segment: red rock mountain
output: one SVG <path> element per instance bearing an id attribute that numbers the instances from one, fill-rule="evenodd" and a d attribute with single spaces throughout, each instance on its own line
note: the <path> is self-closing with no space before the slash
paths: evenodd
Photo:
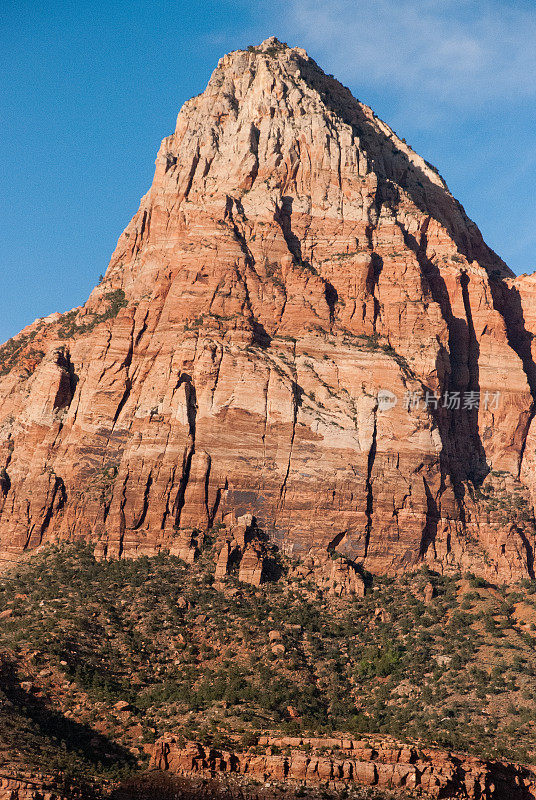
<path id="1" fill-rule="evenodd" d="M 436 569 L 462 568 L 507 581 L 533 574 L 536 439 L 533 406 L 536 378 L 532 344 L 536 323 L 536 277 L 516 278 L 485 242 L 437 172 L 334 78 L 327 76 L 303 50 L 272 40 L 222 57 L 204 93 L 183 104 L 174 134 L 162 140 L 153 184 L 118 243 L 105 276 L 82 308 L 37 321 L 0 349 L 0 547 L 3 559 L 13 560 L 47 542 L 84 536 L 110 557 L 178 547 L 191 533 L 248 513 L 284 551 L 298 556 L 334 548 L 374 573 L 407 569 L 423 560 Z M 398 402 L 377 402 L 383 389 Z"/>

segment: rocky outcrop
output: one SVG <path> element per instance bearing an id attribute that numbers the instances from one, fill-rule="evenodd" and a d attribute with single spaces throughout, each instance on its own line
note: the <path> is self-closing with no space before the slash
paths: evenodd
<path id="1" fill-rule="evenodd" d="M 179 533 L 172 541 L 170 547 L 170 553 L 177 556 L 187 563 L 193 563 L 199 551 L 198 540 L 193 531 L 186 530 Z"/>
<path id="2" fill-rule="evenodd" d="M 5 775 L 0 775 L 0 800 L 63 800 L 81 797 L 83 796 L 80 792 L 74 789 L 61 789 L 56 780 L 42 776 L 22 777 L 13 777 Z"/>
<path id="3" fill-rule="evenodd" d="M 180 745 L 172 735 L 167 735 L 155 743 L 152 766 L 183 776 L 211 776 L 235 774 L 259 781 L 278 781 L 284 783 L 327 787 L 340 790 L 355 784 L 383 789 L 396 789 L 404 793 L 433 798 L 469 798 L 473 800 L 529 800 L 536 797 L 536 776 L 528 769 L 498 762 L 487 761 L 464 755 L 400 744 L 390 739 L 359 741 L 347 739 L 319 739 L 295 737 L 261 737 L 259 743 L 267 752 L 230 752 L 217 750 L 192 742 Z"/>
<path id="4" fill-rule="evenodd" d="M 237 522 L 225 536 L 223 543 L 219 542 L 220 548 L 215 571 L 215 581 L 218 585 L 236 567 L 238 571 L 238 581 L 256 586 L 260 586 L 265 576 L 265 563 L 269 556 L 267 546 L 261 531 L 257 528 L 255 519 L 249 513 L 238 518 Z"/>
<path id="5" fill-rule="evenodd" d="M 370 571 L 387 573 L 410 568 L 422 560 L 435 569 L 465 568 L 502 582 L 533 575 L 535 482 L 533 400 L 536 384 L 532 334 L 536 329 L 533 279 L 516 279 L 486 244 L 436 171 L 335 79 L 325 75 L 305 51 L 270 40 L 220 60 L 204 93 L 182 106 L 174 133 L 161 143 L 153 184 L 118 243 L 105 276 L 83 307 L 36 322 L 0 349 L 0 553 L 6 563 L 49 541 L 85 536 L 108 558 L 173 548 L 187 560 L 195 556 L 195 533 L 250 513 L 286 554 L 301 558 L 336 541 L 337 553 Z M 258 556 L 250 550 L 248 575 L 258 580 Z M 334 587 L 349 582 L 334 574 Z"/>
<path id="6" fill-rule="evenodd" d="M 363 576 L 355 563 L 343 556 L 335 550 L 327 548 L 328 549 L 313 548 L 307 557 L 298 563 L 291 573 L 302 578 L 311 580 L 321 589 L 333 596 L 353 596 L 363 597 L 365 593 L 365 581 Z"/>
<path id="7" fill-rule="evenodd" d="M 239 581 L 256 586 L 261 585 L 263 574 L 263 557 L 261 549 L 251 544 L 246 547 L 240 563 L 239 576 Z"/>

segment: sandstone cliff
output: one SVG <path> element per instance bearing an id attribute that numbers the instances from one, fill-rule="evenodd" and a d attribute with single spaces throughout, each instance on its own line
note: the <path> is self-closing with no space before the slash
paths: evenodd
<path id="1" fill-rule="evenodd" d="M 153 184 L 118 243 L 105 276 L 82 308 L 36 322 L 0 349 L 0 540 L 3 559 L 10 561 L 48 541 L 81 537 L 92 539 L 103 556 L 141 554 L 190 542 L 190 532 L 253 513 L 259 527 L 287 552 L 303 556 L 316 548 L 336 550 L 374 573 L 406 569 L 423 559 L 438 570 L 462 567 L 503 581 L 533 574 L 535 477 L 533 407 L 536 377 L 531 330 L 536 330 L 533 278 L 516 279 L 486 244 L 436 171 L 335 79 L 325 74 L 305 52 L 270 39 L 257 46 L 222 57 L 204 93 L 188 101 L 180 111 L 175 132 L 161 143 Z M 377 403 L 382 389 L 397 397 L 396 405 Z M 414 401 L 427 393 L 440 395 L 438 405 Z M 444 398 L 460 395 L 460 409 L 444 407 Z"/>
<path id="2" fill-rule="evenodd" d="M 16 777 L 9 775 L 0 775 L 0 796 L 1 800 L 76 800 L 80 799 L 84 796 L 78 791 L 62 787 L 58 781 L 41 775 L 33 775 L 29 776 L 17 774 Z"/>
<path id="3" fill-rule="evenodd" d="M 399 797 L 420 796 L 431 798 L 464 798 L 474 800 L 531 800 L 536 796 L 536 785 L 533 772 L 526 768 L 433 749 L 405 745 L 388 738 L 357 741 L 341 738 L 278 737 L 261 736 L 259 742 L 263 747 L 244 752 L 219 751 L 193 742 L 181 743 L 169 733 L 155 744 L 152 763 L 156 767 L 180 775 L 235 775 L 258 781 L 276 780 L 284 783 L 328 787 L 338 790 L 347 789 L 354 784 L 401 791 Z"/>

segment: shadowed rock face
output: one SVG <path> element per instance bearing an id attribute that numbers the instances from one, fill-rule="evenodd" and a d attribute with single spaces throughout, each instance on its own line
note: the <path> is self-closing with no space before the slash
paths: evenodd
<path id="1" fill-rule="evenodd" d="M 536 330 L 535 279 L 517 279 L 489 248 L 435 170 L 302 51 L 270 39 L 253 49 L 231 53 L 220 61 L 204 93 L 184 104 L 174 133 L 160 145 L 153 184 L 118 243 L 105 276 L 81 309 L 34 323 L 0 351 L 0 539 L 3 558 L 10 560 L 46 541 L 83 536 L 94 541 L 102 555 L 142 554 L 188 540 L 191 533 L 251 512 L 260 528 L 288 552 L 305 555 L 315 548 L 333 548 L 374 573 L 406 569 L 422 560 L 439 569 L 459 567 L 505 581 L 532 574 L 535 533 L 531 501 L 535 488 L 532 396 L 536 389 L 531 330 Z M 404 403 L 404 396 L 428 393 L 489 397 L 487 406 L 453 409 Z M 389 390 L 399 402 L 378 405 L 378 391 Z"/>

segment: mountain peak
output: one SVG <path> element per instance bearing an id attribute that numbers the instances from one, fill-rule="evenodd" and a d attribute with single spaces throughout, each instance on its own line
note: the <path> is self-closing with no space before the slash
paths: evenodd
<path id="1" fill-rule="evenodd" d="M 249 51 L 258 52 L 274 51 L 279 52 L 285 51 L 291 49 L 287 43 L 282 42 L 275 36 L 270 36 L 258 45 L 253 45 L 247 48 Z"/>
<path id="2" fill-rule="evenodd" d="M 440 222 L 470 262 L 476 260 L 488 270 L 512 275 L 502 261 L 485 245 L 478 230 L 452 195 L 438 171 L 418 154 L 366 105 L 355 98 L 350 91 L 331 75 L 327 75 L 302 48 L 292 48 L 272 36 L 258 45 L 232 52 L 222 58 L 203 93 L 184 104 L 179 115 L 174 136 L 164 140 L 158 159 L 176 174 L 177 166 L 188 163 L 193 171 L 186 179 L 187 196 L 224 196 L 247 192 L 250 198 L 267 197 L 274 192 L 295 194 L 294 207 L 308 213 L 315 203 L 321 203 L 324 214 L 354 214 L 354 205 L 345 194 L 344 184 L 368 173 L 378 185 L 378 208 L 388 209 L 398 202 L 395 197 L 407 196 L 423 215 L 429 214 Z M 340 186 L 323 187 L 328 172 L 339 173 Z"/>
<path id="3" fill-rule="evenodd" d="M 0 350 L 0 546 L 8 557 L 55 539 L 86 536 L 108 557 L 166 547 L 188 559 L 196 557 L 200 533 L 218 523 L 231 526 L 246 513 L 285 551 L 323 562 L 334 549 L 372 571 L 393 572 L 425 560 L 440 571 L 456 567 L 509 578 L 533 574 L 535 532 L 528 493 L 536 491 L 532 395 L 536 395 L 536 369 L 530 349 L 536 322 L 522 294 L 532 288 L 505 279 L 512 273 L 487 246 L 436 170 L 300 48 L 290 48 L 271 37 L 259 45 L 223 56 L 203 93 L 183 104 L 174 133 L 162 140 L 153 183 L 119 241 L 105 276 L 82 308 L 39 322 Z M 483 482 L 502 497 L 514 492 L 520 498 L 507 521 L 473 490 Z"/>

